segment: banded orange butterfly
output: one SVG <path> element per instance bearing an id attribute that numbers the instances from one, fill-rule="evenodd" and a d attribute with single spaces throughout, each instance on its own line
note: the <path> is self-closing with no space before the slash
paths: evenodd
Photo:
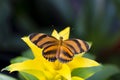
<path id="1" fill-rule="evenodd" d="M 68 62 L 72 60 L 75 54 L 76 54 L 88 51 L 89 47 L 88 43 L 82 40 L 78 39 L 73 39 L 63 40 L 63 36 L 62 38 L 61 36 L 59 40 L 52 36 L 46 35 L 48 34 L 40 33 L 32 33 L 34 34 L 30 34 L 29 37 L 30 41 L 40 48 L 43 48 L 42 54 L 44 58 L 45 58 L 49 61 L 53 62 L 57 60 L 57 59 L 61 62 Z"/>

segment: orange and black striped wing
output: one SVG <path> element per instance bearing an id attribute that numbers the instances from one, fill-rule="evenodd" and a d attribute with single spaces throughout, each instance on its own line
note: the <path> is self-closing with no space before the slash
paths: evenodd
<path id="1" fill-rule="evenodd" d="M 79 39 L 69 39 L 71 40 L 66 40 L 65 39 L 64 44 L 72 53 L 76 54 L 84 52 L 87 52 L 88 51 L 90 47 L 87 42 L 84 41 Z"/>
<path id="2" fill-rule="evenodd" d="M 57 60 L 56 54 L 58 49 L 58 45 L 51 45 L 46 47 L 45 47 L 42 52 L 42 54 L 44 57 L 45 58 L 50 61 L 53 62 L 56 60 Z"/>
<path id="3" fill-rule="evenodd" d="M 46 34 L 42 33 L 32 33 L 34 34 L 30 34 L 29 37 L 30 41 L 34 43 L 34 44 L 40 48 L 44 48 L 51 45 L 56 44 L 58 40 L 55 38 Z"/>
<path id="4" fill-rule="evenodd" d="M 49 60 L 50 61 L 55 61 L 56 59 L 56 53 L 57 49 L 58 41 L 57 39 L 51 36 L 49 36 L 43 33 L 33 33 L 35 34 L 31 34 L 29 37 L 31 41 L 32 42 L 37 46 L 40 48 L 43 48 L 42 54 L 44 57 L 45 58 Z"/>
<path id="5" fill-rule="evenodd" d="M 73 59 L 74 53 L 72 53 L 72 51 L 67 47 L 63 45 L 59 47 L 56 54 L 58 54 L 56 56 L 59 61 L 64 63 L 67 62 L 71 61 Z"/>

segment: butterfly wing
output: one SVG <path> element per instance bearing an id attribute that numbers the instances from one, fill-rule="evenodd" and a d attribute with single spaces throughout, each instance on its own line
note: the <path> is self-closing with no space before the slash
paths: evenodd
<path id="1" fill-rule="evenodd" d="M 64 45 L 60 45 L 62 46 L 58 47 L 56 58 L 61 62 L 65 62 L 63 63 L 68 62 L 72 60 L 74 55 L 68 47 Z"/>
<path id="2" fill-rule="evenodd" d="M 29 38 L 31 41 L 32 42 L 40 48 L 44 48 L 50 45 L 56 44 L 58 40 L 55 38 L 46 34 L 42 33 L 34 33 L 32 34 L 31 35 L 30 33 Z"/>
<path id="3" fill-rule="evenodd" d="M 43 48 L 42 55 L 47 59 L 50 61 L 55 61 L 56 59 L 56 53 L 57 49 L 58 41 L 57 39 L 51 36 L 47 35 L 43 33 L 34 33 L 30 35 L 29 38 L 31 41 L 32 42 L 37 46 L 40 48 Z"/>
<path id="4" fill-rule="evenodd" d="M 55 38 L 51 36 L 49 36 L 43 33 L 34 33 L 36 34 L 31 34 L 29 37 L 31 41 L 32 42 L 40 48 L 43 48 L 42 54 L 44 57 L 45 58 L 49 60 L 50 61 L 55 61 L 57 59 L 62 62 L 68 62 L 72 60 L 74 55 L 75 54 L 84 52 L 88 51 L 89 47 L 88 43 L 82 40 L 78 39 L 73 39 L 62 41 L 62 45 L 58 43 L 61 42 Z"/>
<path id="5" fill-rule="evenodd" d="M 66 40 L 65 39 L 64 44 L 72 53 L 76 54 L 88 51 L 90 47 L 89 47 L 88 43 L 82 40 L 78 39 L 68 39 L 70 40 Z"/>
<path id="6" fill-rule="evenodd" d="M 63 41 L 62 45 L 58 48 L 59 50 L 57 52 L 58 55 L 56 55 L 58 60 L 62 62 L 68 62 L 72 60 L 74 55 L 75 54 L 76 54 L 88 51 L 89 50 L 89 46 L 88 43 L 82 40 L 78 39 L 71 39 Z"/>

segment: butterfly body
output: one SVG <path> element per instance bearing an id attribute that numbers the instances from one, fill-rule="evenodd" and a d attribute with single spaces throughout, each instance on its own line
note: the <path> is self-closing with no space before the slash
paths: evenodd
<path id="1" fill-rule="evenodd" d="M 60 37 L 59 40 L 52 36 L 46 35 L 48 34 L 40 33 L 33 33 L 35 34 L 31 34 L 29 37 L 30 41 L 34 43 L 34 44 L 40 48 L 43 48 L 42 54 L 44 58 L 46 58 L 48 60 L 53 62 L 57 60 L 57 59 L 61 62 L 68 62 L 72 60 L 74 55 L 80 53 L 85 52 L 89 49 L 89 45 L 84 41 L 79 39 L 73 39 L 63 40 L 63 37 Z"/>

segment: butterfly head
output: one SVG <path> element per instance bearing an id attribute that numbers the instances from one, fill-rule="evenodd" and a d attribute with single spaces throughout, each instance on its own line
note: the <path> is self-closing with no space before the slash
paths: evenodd
<path id="1" fill-rule="evenodd" d="M 59 39 L 62 40 L 63 40 L 63 37 L 61 35 Z"/>

